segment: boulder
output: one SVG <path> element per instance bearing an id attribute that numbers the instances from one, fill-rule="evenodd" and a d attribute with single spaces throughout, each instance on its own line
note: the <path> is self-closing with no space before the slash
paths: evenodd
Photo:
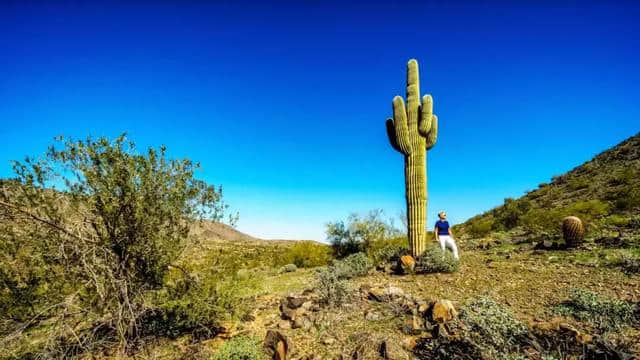
<path id="1" fill-rule="evenodd" d="M 385 339 L 382 343 L 380 348 L 380 352 L 383 358 L 387 360 L 408 360 L 409 358 L 408 354 L 398 342 L 392 339 Z"/>
<path id="2" fill-rule="evenodd" d="M 286 360 L 288 356 L 292 351 L 292 345 L 289 339 L 285 335 L 278 331 L 272 330 L 268 330 L 266 335 L 264 341 L 263 347 L 265 351 L 272 359 L 281 360 Z"/>
<path id="3" fill-rule="evenodd" d="M 409 255 L 405 255 L 400 258 L 400 266 L 404 274 L 405 273 L 410 273 L 414 271 L 416 262 L 414 258 Z"/>
<path id="4" fill-rule="evenodd" d="M 306 330 L 310 329 L 313 325 L 312 323 L 307 316 L 299 316 L 293 321 L 292 328 L 295 329 L 301 328 L 305 330 Z"/>
<path id="5" fill-rule="evenodd" d="M 408 316 L 403 327 L 403 332 L 409 335 L 416 335 L 420 334 L 424 329 L 425 331 L 424 321 L 422 317 L 416 314 L 411 314 L 413 315 Z"/>
<path id="6" fill-rule="evenodd" d="M 310 300 L 306 297 L 300 296 L 287 296 L 286 301 L 287 299 L 287 306 L 292 309 L 296 309 L 302 306 L 304 303 L 309 301 Z"/>
<path id="7" fill-rule="evenodd" d="M 435 302 L 432 308 L 432 319 L 434 322 L 442 324 L 450 321 L 457 316 L 457 312 L 453 304 L 450 300 L 440 300 Z"/>

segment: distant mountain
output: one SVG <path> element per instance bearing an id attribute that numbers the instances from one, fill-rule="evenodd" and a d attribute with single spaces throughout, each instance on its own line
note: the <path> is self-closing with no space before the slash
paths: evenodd
<path id="1" fill-rule="evenodd" d="M 595 238 L 606 236 L 632 236 L 636 233 L 640 233 L 640 181 L 640 133 L 599 154 L 589 161 L 561 175 L 553 177 L 550 183 L 539 184 L 538 188 L 517 199 L 506 199 L 504 204 L 470 219 L 464 223 L 457 226 L 457 231 L 465 238 L 476 238 L 517 235 L 527 237 L 558 237 L 561 221 L 564 216 L 573 215 L 580 217 L 588 226 L 588 236 Z"/>

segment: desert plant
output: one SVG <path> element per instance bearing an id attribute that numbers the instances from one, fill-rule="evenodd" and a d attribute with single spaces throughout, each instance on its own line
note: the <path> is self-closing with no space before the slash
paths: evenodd
<path id="1" fill-rule="evenodd" d="M 352 290 L 347 281 L 335 267 L 330 266 L 328 267 L 317 270 L 314 276 L 314 287 L 319 296 L 319 301 L 325 305 L 334 306 L 343 302 L 351 296 Z"/>
<path id="2" fill-rule="evenodd" d="M 62 313 L 72 313 L 86 320 L 109 319 L 99 325 L 116 334 L 120 349 L 124 350 L 129 340 L 138 336 L 140 318 L 145 313 L 144 298 L 149 291 L 163 287 L 163 279 L 180 254 L 192 223 L 201 218 L 221 220 L 226 208 L 222 201 L 221 189 L 217 189 L 193 177 L 199 165 L 187 160 L 167 160 L 165 148 L 151 149 L 142 154 L 137 153 L 134 144 L 123 135 L 112 141 L 105 138 L 78 141 L 58 139 L 64 143 L 61 149 L 51 145 L 45 157 L 39 160 L 28 158 L 24 163 L 14 162 L 18 185 L 12 192 L 0 194 L 0 204 L 10 215 L 34 226 L 26 228 L 38 239 L 35 253 L 43 254 L 49 269 L 63 268 L 58 272 L 69 290 L 65 301 L 58 304 L 46 304 Z M 59 329 L 65 333 L 73 333 L 80 322 L 72 316 L 59 316 Z M 16 229 L 15 237 L 23 236 L 25 229 Z M 63 186 L 58 191 L 54 185 Z"/>
<path id="3" fill-rule="evenodd" d="M 433 113 L 433 101 L 431 95 L 425 95 L 420 101 L 420 94 L 418 64 L 415 59 L 410 59 L 407 65 L 407 107 L 401 95 L 393 98 L 393 119 L 387 119 L 386 126 L 388 137 L 392 147 L 404 156 L 405 170 L 405 184 L 407 212 L 408 237 L 411 254 L 415 257 L 421 254 L 426 248 L 426 240 L 425 236 L 427 204 L 427 190 L 426 153 L 435 145 L 438 134 L 438 119 Z"/>
<path id="4" fill-rule="evenodd" d="M 507 353 L 514 350 L 522 336 L 526 335 L 528 330 L 525 325 L 514 317 L 511 311 L 497 303 L 492 299 L 488 297 L 480 297 L 471 301 L 463 307 L 459 318 L 468 325 L 474 341 L 483 345 L 484 349 L 491 349 L 502 354 Z"/>
<path id="5" fill-rule="evenodd" d="M 562 224 L 563 237 L 567 246 L 572 247 L 578 246 L 583 240 L 585 231 L 584 226 L 582 222 L 578 217 L 573 216 L 569 216 L 564 218 Z"/>
<path id="6" fill-rule="evenodd" d="M 307 268 L 327 265 L 327 264 L 331 258 L 331 248 L 326 245 L 311 241 L 300 241 L 297 242 L 287 249 L 283 257 L 285 262 L 294 264 L 299 268 Z"/>
<path id="7" fill-rule="evenodd" d="M 571 290 L 567 301 L 555 306 L 554 311 L 562 315 L 571 316 L 581 321 L 586 321 L 604 330 L 615 330 L 634 321 L 634 304 L 613 298 L 607 298 L 594 292 L 588 290 L 575 288 Z"/>
<path id="8" fill-rule="evenodd" d="M 448 251 L 443 252 L 441 248 L 437 246 L 431 246 L 420 256 L 416 260 L 415 271 L 418 273 L 450 273 L 457 272 L 459 268 L 459 261 L 454 258 L 452 254 Z"/>
<path id="9" fill-rule="evenodd" d="M 237 336 L 224 343 L 214 354 L 211 360 L 266 360 L 267 356 L 262 349 L 261 341 L 257 337 L 251 336 Z"/>
<path id="10" fill-rule="evenodd" d="M 362 252 L 367 252 L 371 245 L 399 235 L 398 231 L 393 225 L 391 221 L 384 221 L 382 210 L 372 210 L 365 217 L 358 214 L 351 214 L 346 221 L 338 221 L 326 224 L 326 230 L 327 238 L 331 244 L 335 257 L 342 258 L 355 253 Z"/>
<path id="11" fill-rule="evenodd" d="M 279 269 L 279 272 L 282 273 L 294 272 L 299 268 L 294 264 L 286 264 Z"/>
<path id="12" fill-rule="evenodd" d="M 366 275 L 373 266 L 373 264 L 369 258 L 363 253 L 358 253 L 350 255 L 342 260 L 335 260 L 331 267 L 335 271 L 339 278 L 346 279 L 350 279 L 352 278 Z"/>
<path id="13" fill-rule="evenodd" d="M 377 264 L 394 262 L 402 256 L 408 254 L 408 244 L 406 236 L 397 236 L 393 237 L 371 243 L 367 250 L 367 254 L 372 261 L 374 265 L 379 265 Z"/>

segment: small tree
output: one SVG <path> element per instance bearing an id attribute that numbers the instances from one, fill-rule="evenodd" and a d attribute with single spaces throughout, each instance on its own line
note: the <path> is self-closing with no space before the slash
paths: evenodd
<path id="1" fill-rule="evenodd" d="M 38 246 L 36 253 L 46 261 L 50 268 L 62 268 L 59 272 L 68 286 L 62 302 L 53 306 L 61 308 L 58 318 L 62 329 L 61 339 L 72 333 L 77 340 L 77 347 L 85 346 L 83 339 L 75 335 L 81 323 L 91 322 L 115 335 L 121 349 L 125 348 L 128 341 L 139 335 L 138 322 L 144 310 L 144 292 L 161 287 L 164 275 L 180 254 L 192 223 L 199 219 L 221 220 L 227 207 L 222 201 L 222 189 L 214 187 L 194 178 L 194 173 L 200 166 L 188 160 L 167 160 L 165 146 L 156 149 L 150 148 L 143 154 L 137 153 L 133 142 L 122 135 L 113 141 L 104 138 L 76 141 L 57 138 L 63 147 L 51 146 L 43 159 L 38 160 L 27 158 L 23 163 L 15 162 L 14 167 L 17 177 L 15 186 L 5 187 L 0 195 L 0 205 L 13 217 L 36 226 L 29 234 Z M 13 230 L 13 237 L 24 237 L 24 228 Z"/>
<path id="2" fill-rule="evenodd" d="M 341 258 L 357 252 L 365 252 L 372 242 L 381 241 L 399 234 L 398 230 L 394 228 L 393 224 L 382 219 L 383 211 L 378 209 L 370 211 L 368 215 L 363 217 L 357 214 L 353 214 L 349 216 L 346 223 L 343 221 L 338 221 L 326 224 L 326 231 L 327 237 L 331 244 L 336 257 Z"/>

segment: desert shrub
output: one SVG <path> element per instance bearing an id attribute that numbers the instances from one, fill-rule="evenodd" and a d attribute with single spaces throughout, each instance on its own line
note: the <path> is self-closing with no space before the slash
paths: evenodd
<path id="1" fill-rule="evenodd" d="M 568 300 L 554 307 L 555 312 L 567 316 L 571 316 L 579 320 L 588 322 L 604 330 L 614 330 L 632 322 L 634 318 L 634 305 L 628 302 L 613 298 L 609 299 L 590 291 L 582 289 L 572 289 Z"/>
<path id="2" fill-rule="evenodd" d="M 261 341 L 257 337 L 249 336 L 237 336 L 224 343 L 213 355 L 212 360 L 266 360 L 267 356 L 262 349 Z"/>
<path id="3" fill-rule="evenodd" d="M 568 181 L 567 185 L 570 191 L 575 191 L 583 189 L 586 189 L 590 187 L 590 180 L 586 178 L 575 178 Z"/>
<path id="4" fill-rule="evenodd" d="M 406 236 L 397 236 L 386 239 L 372 242 L 367 250 L 367 254 L 372 261 L 374 265 L 387 262 L 393 262 L 402 256 L 408 254 L 408 241 Z"/>
<path id="5" fill-rule="evenodd" d="M 335 260 L 330 268 L 333 269 L 340 278 L 346 279 L 350 279 L 355 277 L 364 276 L 372 269 L 373 265 L 372 261 L 363 253 L 357 253 L 348 256 L 342 260 Z"/>
<path id="6" fill-rule="evenodd" d="M 430 246 L 425 252 L 416 259 L 415 271 L 419 273 L 450 273 L 457 272 L 459 268 L 459 261 L 455 259 L 450 251 L 444 251 L 438 246 Z"/>
<path id="7" fill-rule="evenodd" d="M 590 220 L 594 218 L 608 214 L 610 205 L 606 203 L 596 199 L 591 199 L 593 200 L 579 201 L 574 203 L 567 207 L 566 212 L 572 214 L 574 214 L 584 220 Z"/>
<path id="8" fill-rule="evenodd" d="M 352 290 L 348 283 L 334 267 L 330 266 L 329 267 L 317 270 L 314 276 L 315 289 L 319 296 L 319 302 L 326 305 L 334 306 L 342 303 L 351 296 Z"/>
<path id="9" fill-rule="evenodd" d="M 371 260 L 363 253 L 355 253 L 341 260 L 334 260 L 330 266 L 319 270 L 314 274 L 315 288 L 319 295 L 322 303 L 332 306 L 339 304 L 349 297 L 352 292 L 347 280 L 360 276 L 366 275 L 373 266 Z"/>
<path id="10" fill-rule="evenodd" d="M 609 179 L 609 184 L 614 186 L 621 185 L 630 185 L 635 176 L 633 167 L 627 167 L 617 171 L 612 174 Z"/>
<path id="11" fill-rule="evenodd" d="M 31 250 L 45 260 L 47 270 L 54 273 L 58 267 L 64 268 L 58 273 L 70 292 L 78 292 L 81 296 L 69 297 L 64 303 L 43 305 L 64 313 L 80 314 L 85 319 L 110 319 L 102 325 L 116 333 L 120 350 L 124 349 L 129 341 L 138 336 L 139 320 L 146 311 L 145 296 L 150 291 L 162 288 L 165 276 L 180 254 L 193 222 L 202 218 L 221 220 L 226 210 L 221 191 L 193 177 L 199 166 L 187 159 L 179 160 L 166 159 L 166 148 L 150 149 L 140 155 L 135 149 L 135 145 L 123 135 L 112 141 L 105 138 L 76 141 L 61 139 L 62 147 L 51 146 L 43 159 L 35 160 L 28 157 L 23 163 L 15 162 L 14 168 L 19 186 L 13 192 L 0 194 L 1 205 L 9 215 L 31 225 L 15 230 L 13 236 L 22 237 L 27 230 L 37 246 Z M 52 328 L 64 329 L 79 321 L 73 316 L 59 316 L 58 320 L 67 323 L 52 324 Z M 50 331 L 51 336 L 57 336 L 55 331 Z M 59 191 L 54 185 L 63 186 Z"/>
<path id="12" fill-rule="evenodd" d="M 488 218 L 484 219 L 478 219 L 471 222 L 469 228 L 470 235 L 475 238 L 480 238 L 485 236 L 489 234 L 494 226 L 494 222 L 492 218 Z"/>
<path id="13" fill-rule="evenodd" d="M 518 354 L 520 345 L 528 334 L 528 328 L 516 319 L 510 311 L 487 297 L 482 297 L 471 300 L 460 309 L 459 319 L 447 324 L 455 329 L 457 336 L 453 337 L 438 337 L 421 341 L 414 351 L 419 359 L 524 359 Z"/>
<path id="14" fill-rule="evenodd" d="M 366 252 L 372 243 L 394 237 L 398 235 L 398 230 L 394 228 L 392 223 L 382 219 L 383 212 L 380 210 L 373 210 L 367 216 L 363 217 L 357 214 L 350 215 L 346 222 L 340 221 L 326 224 L 326 231 L 327 237 L 333 249 L 334 255 L 339 259 L 358 252 Z"/>
<path id="15" fill-rule="evenodd" d="M 614 208 L 619 211 L 624 211 L 631 210 L 635 208 L 640 207 L 640 191 L 630 186 L 629 186 L 615 192 L 614 201 Z"/>
<path id="16" fill-rule="evenodd" d="M 285 263 L 290 263 L 294 264 L 299 268 L 307 268 L 327 265 L 327 264 L 331 258 L 331 248 L 326 245 L 311 241 L 299 241 L 294 244 L 288 249 L 284 255 L 284 259 Z"/>
<path id="17" fill-rule="evenodd" d="M 279 269 L 279 272 L 282 273 L 294 272 L 299 268 L 294 264 L 286 264 Z"/>
<path id="18" fill-rule="evenodd" d="M 525 198 L 515 200 L 511 198 L 504 199 L 504 205 L 500 208 L 496 210 L 494 216 L 497 223 L 493 225 L 493 229 L 496 230 L 502 229 L 509 230 L 519 225 L 521 217 L 531 208 L 531 204 L 529 200 Z M 498 227 L 494 226 L 496 225 L 501 225 Z"/>
<path id="19" fill-rule="evenodd" d="M 189 332 L 199 338 L 208 338 L 215 335 L 220 321 L 234 317 L 242 313 L 245 307 L 242 297 L 243 292 L 259 288 L 261 284 L 262 278 L 250 272 L 241 276 L 226 276 L 213 270 L 195 277 L 181 278 L 171 281 L 162 289 L 155 292 L 151 298 L 151 307 L 141 319 L 143 335 L 162 336 L 173 338 Z"/>
<path id="20" fill-rule="evenodd" d="M 622 257 L 620 265 L 623 271 L 628 274 L 636 274 L 640 273 L 640 255 L 626 255 L 626 254 Z"/>
<path id="21" fill-rule="evenodd" d="M 525 325 L 514 317 L 512 313 L 506 308 L 487 297 L 481 297 L 471 301 L 463 307 L 459 317 L 469 328 L 469 332 L 473 340 L 484 348 L 502 354 L 508 353 L 514 350 L 522 337 L 526 335 L 528 331 Z"/>

